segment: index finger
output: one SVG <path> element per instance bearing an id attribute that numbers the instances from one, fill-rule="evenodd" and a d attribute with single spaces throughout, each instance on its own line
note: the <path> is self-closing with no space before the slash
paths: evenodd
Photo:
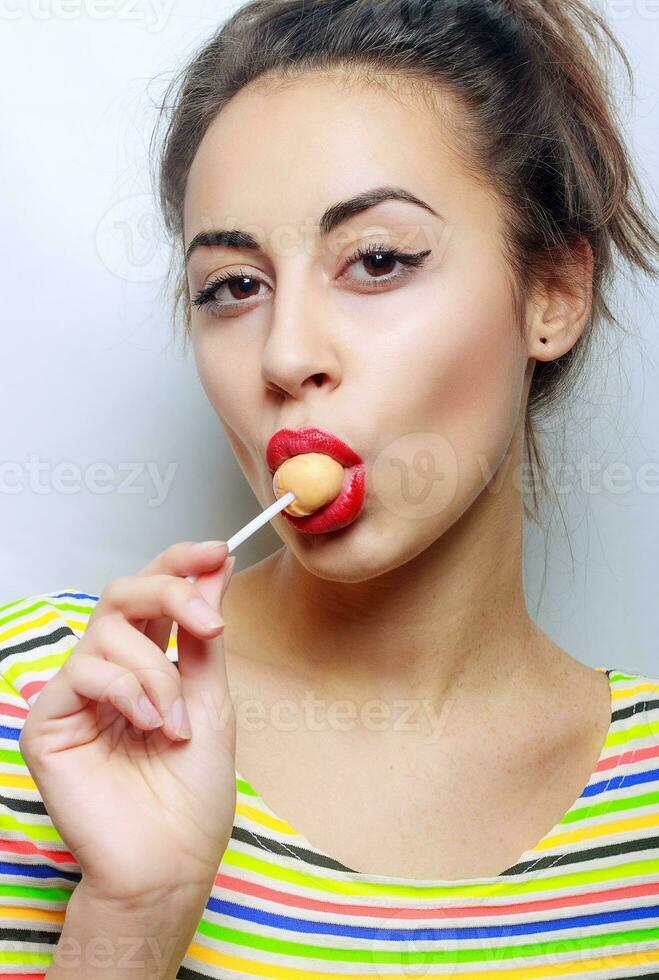
<path id="1" fill-rule="evenodd" d="M 157 555 L 136 574 L 142 576 L 157 574 L 166 574 L 184 577 L 188 575 L 211 570 L 222 562 L 228 556 L 228 544 L 224 541 L 208 541 L 204 542 L 184 541 L 172 545 Z"/>
<path id="2" fill-rule="evenodd" d="M 154 557 L 149 563 L 136 573 L 139 577 L 157 574 L 168 574 L 187 578 L 193 569 L 196 573 L 209 571 L 225 560 L 228 554 L 228 546 L 226 542 L 217 540 L 203 542 L 187 541 L 175 543 Z M 144 620 L 131 621 L 133 625 L 146 635 L 165 652 L 168 648 L 172 625 L 171 619 L 163 617 L 152 621 Z"/>

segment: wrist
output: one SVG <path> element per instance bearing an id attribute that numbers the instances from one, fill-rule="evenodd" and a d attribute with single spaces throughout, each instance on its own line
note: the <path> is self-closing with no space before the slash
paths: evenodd
<path id="1" fill-rule="evenodd" d="M 113 893 L 104 889 L 102 885 L 92 884 L 83 876 L 72 895 L 78 908 L 93 908 L 99 916 L 107 914 L 118 919 L 150 915 L 155 919 L 169 915 L 176 911 L 183 915 L 188 907 L 194 907 L 202 894 L 207 898 L 211 891 L 217 871 L 213 874 L 209 873 L 208 879 L 194 882 L 170 883 L 139 894 Z"/>
<path id="2" fill-rule="evenodd" d="M 166 895 L 152 895 L 141 898 L 120 899 L 104 897 L 81 880 L 69 899 L 63 929 L 46 976 L 48 980 L 71 980 L 82 976 L 89 980 L 173 980 L 192 940 L 212 887 L 212 881 L 207 888 L 187 886 L 172 887 Z"/>

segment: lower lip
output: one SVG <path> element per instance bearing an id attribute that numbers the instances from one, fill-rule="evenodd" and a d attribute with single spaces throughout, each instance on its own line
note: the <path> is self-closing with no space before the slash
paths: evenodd
<path id="1" fill-rule="evenodd" d="M 365 500 L 365 468 L 363 463 L 345 469 L 343 488 L 338 496 L 323 507 L 306 517 L 300 517 L 289 514 L 285 509 L 280 512 L 289 523 L 299 530 L 308 533 L 324 533 L 338 530 L 352 523 L 357 517 L 361 511 Z"/>

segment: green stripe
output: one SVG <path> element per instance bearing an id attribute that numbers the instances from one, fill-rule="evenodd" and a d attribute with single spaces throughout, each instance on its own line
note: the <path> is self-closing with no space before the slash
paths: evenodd
<path id="1" fill-rule="evenodd" d="M 94 608 L 94 605 L 77 605 L 70 602 L 59 602 L 55 600 L 38 600 L 30 605 L 0 619 L 0 628 L 6 624 L 24 617 L 32 613 L 42 610 L 55 609 L 61 613 L 68 612 L 90 616 Z M 8 606 L 0 607 L 0 611 L 4 611 Z M 9 606 L 16 605 L 17 603 L 10 603 Z M 17 600 L 18 603 L 26 600 Z"/>
<path id="2" fill-rule="evenodd" d="M 437 898 L 456 897 L 513 897 L 527 895 L 535 895 L 545 892 L 603 882 L 607 883 L 633 875 L 659 874 L 659 859 L 637 861 L 611 867 L 595 867 L 584 871 L 558 874 L 547 877 L 521 881 L 503 876 L 483 882 L 472 884 L 461 884 L 449 882 L 444 885 L 406 885 L 345 879 L 337 880 L 323 878 L 305 871 L 301 872 L 240 852 L 228 847 L 224 853 L 221 864 L 245 869 L 271 880 L 281 880 L 298 889 L 300 894 L 306 894 L 315 890 L 337 895 L 387 897 Z"/>
<path id="3" fill-rule="evenodd" d="M 19 604 L 25 601 L 28 597 L 24 597 L 18 599 L 12 600 L 4 604 L 0 605 L 0 613 Z"/>
<path id="4" fill-rule="evenodd" d="M 626 798 L 613 799 L 584 807 L 565 814 L 559 825 L 567 824 L 597 816 L 629 810 L 633 810 L 659 802 L 659 790 Z"/>
<path id="5" fill-rule="evenodd" d="M 95 604 L 91 605 L 79 605 L 72 603 L 69 601 L 60 601 L 53 599 L 49 600 L 49 604 L 60 612 L 87 613 L 89 618 L 95 607 Z M 64 591 L 72 591 L 70 590 L 61 590 Z"/>
<path id="6" fill-rule="evenodd" d="M 638 740 L 645 737 L 659 735 L 659 716 L 649 722 L 630 726 L 623 731 L 610 733 L 606 740 L 605 747 L 623 745 L 628 742 Z"/>
<path id="7" fill-rule="evenodd" d="M 621 945 L 631 942 L 640 943 L 659 939 L 659 928 L 640 929 L 559 939 L 553 938 L 515 945 L 481 947 L 477 949 L 442 950 L 410 950 L 407 944 L 401 949 L 374 948 L 371 944 L 367 948 L 355 949 L 335 948 L 279 939 L 218 925 L 202 920 L 196 931 L 215 940 L 234 944 L 244 948 L 255 949 L 280 955 L 286 955 L 340 962 L 389 964 L 400 965 L 403 956 L 405 964 L 437 964 L 480 963 L 484 961 L 497 961 L 584 950 L 594 950 L 608 946 Z M 372 944 L 378 940 L 366 940 Z"/>
<path id="8" fill-rule="evenodd" d="M 243 779 L 236 777 L 236 783 L 237 791 L 242 793 L 245 795 L 256 796 L 258 795 L 248 782 Z"/>
<path id="9" fill-rule="evenodd" d="M 0 897 L 23 897 L 29 899 L 42 900 L 56 902 L 68 902 L 73 891 L 57 887 L 36 887 L 13 885 L 9 885 L 2 883 L 0 886 Z M 53 910 L 46 910 L 49 912 Z"/>
<path id="10" fill-rule="evenodd" d="M 50 966 L 55 952 L 42 953 L 26 951 L 28 952 L 0 952 L 0 964 L 16 964 L 34 966 L 42 966 L 46 967 Z M 20 980 L 20 975 L 17 975 L 17 980 Z"/>
<path id="11" fill-rule="evenodd" d="M 26 764 L 19 750 L 17 751 L 6 749 L 0 749 L 0 763 L 8 764 L 26 768 Z M 17 775 L 16 773 L 11 775 Z"/>
<path id="12" fill-rule="evenodd" d="M 62 838 L 59 834 L 54 825 L 26 824 L 19 821 L 10 814 L 0 813 L 0 830 L 17 830 L 29 837 L 32 841 L 51 840 L 63 842 Z"/>
<path id="13" fill-rule="evenodd" d="M 19 610 L 9 615 L 0 618 L 0 627 L 8 623 L 16 620 L 40 609 L 48 606 L 48 602 L 45 600 L 38 600 L 30 605 Z M 13 606 L 26 601 L 26 599 L 22 599 L 8 605 Z M 8 606 L 0 607 L 0 611 L 4 611 Z"/>

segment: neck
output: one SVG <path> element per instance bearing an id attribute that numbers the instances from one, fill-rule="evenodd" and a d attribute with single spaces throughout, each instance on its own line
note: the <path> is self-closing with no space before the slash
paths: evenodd
<path id="1" fill-rule="evenodd" d="M 281 668 L 299 675 L 319 693 L 360 700 L 424 697 L 438 707 L 455 698 L 469 710 L 512 696 L 513 685 L 536 682 L 558 649 L 528 616 L 523 587 L 523 515 L 521 498 L 513 482 L 516 466 L 509 466 L 494 491 L 490 485 L 452 526 L 420 554 L 381 575 L 356 583 L 329 581 L 309 572 L 288 548 L 282 548 L 262 564 L 267 587 L 258 591 L 269 630 L 268 658 Z"/>

